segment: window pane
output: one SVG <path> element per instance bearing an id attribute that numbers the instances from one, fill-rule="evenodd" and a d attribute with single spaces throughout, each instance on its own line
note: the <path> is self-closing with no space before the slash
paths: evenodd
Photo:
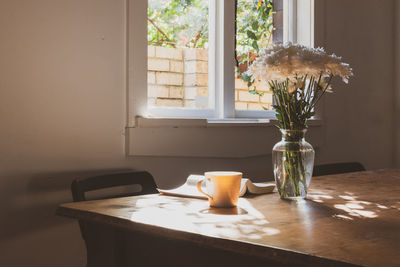
<path id="1" fill-rule="evenodd" d="M 238 110 L 255 110 L 272 109 L 272 93 L 266 85 L 257 77 L 255 83 L 251 85 L 247 82 L 251 79 L 246 73 L 248 66 L 251 65 L 258 54 L 262 49 L 272 45 L 274 42 L 281 41 L 282 33 L 282 27 L 273 27 L 278 24 L 279 19 L 282 25 L 282 11 L 278 15 L 278 12 L 274 12 L 274 6 L 282 10 L 282 0 L 237 0 L 236 27 L 236 55 L 237 63 L 236 68 L 235 91 L 235 108 Z"/>
<path id="2" fill-rule="evenodd" d="M 209 0 L 148 0 L 148 106 L 153 107 L 207 108 L 211 107 L 209 95 L 210 95 L 208 83 L 208 48 L 209 44 L 208 29 Z"/>

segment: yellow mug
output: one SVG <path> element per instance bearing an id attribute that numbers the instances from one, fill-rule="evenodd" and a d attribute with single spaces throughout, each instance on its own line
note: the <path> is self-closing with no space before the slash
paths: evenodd
<path id="1" fill-rule="evenodd" d="M 242 176 L 242 172 L 224 171 L 215 171 L 211 172 L 205 172 L 205 178 L 197 182 L 197 187 L 200 192 L 208 197 L 209 201 L 211 207 L 219 207 L 221 208 L 236 207 L 239 196 L 240 189 Z M 206 183 L 207 193 L 202 190 L 201 185 L 205 181 Z"/>

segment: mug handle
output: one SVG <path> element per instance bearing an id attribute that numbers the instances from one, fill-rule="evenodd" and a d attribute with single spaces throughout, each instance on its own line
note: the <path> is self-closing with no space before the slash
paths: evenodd
<path id="1" fill-rule="evenodd" d="M 197 184 L 197 188 L 199 191 L 201 193 L 208 197 L 209 199 L 213 199 L 210 195 L 206 193 L 201 189 L 201 186 L 202 182 L 206 179 L 202 179 L 198 181 Z"/>

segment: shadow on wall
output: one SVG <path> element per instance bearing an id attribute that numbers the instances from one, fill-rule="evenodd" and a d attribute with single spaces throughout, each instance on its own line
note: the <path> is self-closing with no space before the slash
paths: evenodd
<path id="1" fill-rule="evenodd" d="M 0 181 L 7 181 L 7 183 L 3 182 L 0 188 L 0 210 L 1 214 L 0 227 L 0 239 L 7 238 L 42 229 L 57 225 L 71 223 L 70 219 L 60 217 L 55 215 L 55 210 L 60 203 L 72 202 L 72 197 L 70 187 L 72 180 L 76 179 L 104 174 L 128 171 L 133 169 L 124 169 L 106 169 L 91 171 L 74 171 L 52 173 L 26 174 L 4 176 L 0 177 Z"/>

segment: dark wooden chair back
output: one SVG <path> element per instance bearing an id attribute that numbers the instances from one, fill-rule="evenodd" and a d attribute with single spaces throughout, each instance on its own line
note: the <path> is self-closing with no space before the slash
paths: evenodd
<path id="1" fill-rule="evenodd" d="M 366 170 L 364 166 L 361 163 L 357 162 L 345 162 L 341 163 L 323 164 L 314 166 L 313 172 L 313 176 L 318 176 L 336 174 L 346 173 L 351 172 L 364 171 Z"/>
<path id="2" fill-rule="evenodd" d="M 145 171 L 129 171 L 131 172 L 117 173 L 74 180 L 71 185 L 71 189 L 74 202 L 84 201 L 88 199 L 86 195 L 87 192 L 124 186 L 139 185 L 142 189 L 139 191 L 134 191 L 127 193 L 102 196 L 94 199 L 104 199 L 118 197 L 141 195 L 157 193 L 157 187 L 152 175 Z M 92 237 L 99 232 L 105 232 L 108 228 L 104 225 L 100 225 L 94 222 L 80 220 L 79 223 L 83 239 L 84 239 L 87 250 L 87 267 L 97 266 L 96 257 L 96 247 L 97 239 Z M 120 261 L 122 257 L 121 255 L 121 248 L 117 248 L 111 247 L 110 250 L 104 253 L 114 253 L 116 262 Z M 119 234 L 117 230 L 112 237 L 108 236 L 104 238 L 109 238 L 104 242 L 113 243 L 114 238 L 122 238 L 123 234 Z"/>
<path id="3" fill-rule="evenodd" d="M 96 199 L 102 199 L 119 197 L 141 195 L 148 194 L 157 193 L 157 187 L 152 175 L 145 171 L 132 171 L 130 172 L 118 173 L 98 176 L 74 180 L 71 185 L 71 189 L 74 202 L 83 201 L 87 201 L 86 192 L 92 191 L 115 187 L 125 186 L 132 185 L 138 185 L 141 187 L 141 191 L 137 192 L 137 191 L 128 193 L 113 195 L 105 196 Z"/>

